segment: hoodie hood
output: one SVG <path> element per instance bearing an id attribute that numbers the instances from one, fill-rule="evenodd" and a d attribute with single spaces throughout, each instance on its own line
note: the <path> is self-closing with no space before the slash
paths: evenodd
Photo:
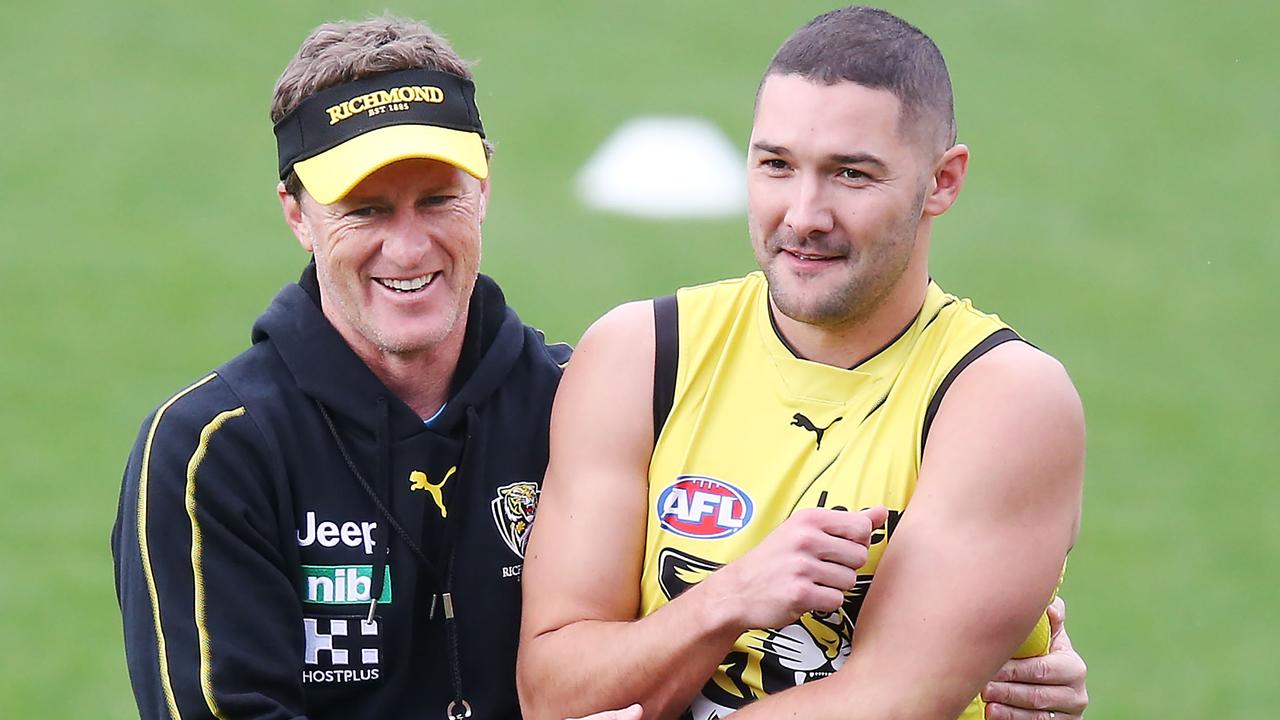
<path id="1" fill-rule="evenodd" d="M 252 343 L 257 344 L 270 339 L 301 390 L 364 431 L 374 435 L 378 421 L 377 399 L 386 397 L 391 435 L 396 440 L 424 430 L 423 420 L 388 389 L 362 361 L 323 315 L 314 261 L 303 272 L 298 283 L 285 286 L 252 327 Z M 523 350 L 524 328 L 493 279 L 479 274 L 470 302 L 462 350 L 444 410 L 432 421 L 430 429 L 444 435 L 453 435 L 465 422 L 467 408 L 483 404 L 502 383 Z"/>

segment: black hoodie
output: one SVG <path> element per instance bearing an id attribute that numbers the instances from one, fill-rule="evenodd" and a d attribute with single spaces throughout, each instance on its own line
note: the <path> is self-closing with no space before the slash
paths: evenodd
<path id="1" fill-rule="evenodd" d="M 540 332 L 522 324 L 493 281 L 481 275 L 472 298 L 461 359 L 444 409 L 426 424 L 373 375 L 323 316 L 312 266 L 298 284 L 286 286 L 254 326 L 252 347 L 161 405 L 144 423 L 126 468 L 112 544 L 130 675 L 142 718 L 442 718 L 451 702 L 466 699 L 476 719 L 519 717 L 514 678 L 523 549 L 547 458 L 549 412 L 568 346 L 547 346 Z"/>

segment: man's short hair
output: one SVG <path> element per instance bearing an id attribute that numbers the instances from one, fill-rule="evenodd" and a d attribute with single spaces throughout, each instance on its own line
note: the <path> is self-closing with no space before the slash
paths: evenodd
<path id="1" fill-rule="evenodd" d="M 270 113 L 271 123 L 276 123 L 312 95 L 327 88 L 387 72 L 418 68 L 445 72 L 470 80 L 474 79 L 469 64 L 460 57 L 444 37 L 422 22 L 385 15 L 362 21 L 326 23 L 313 30 L 284 69 L 274 87 Z M 297 198 L 303 185 L 291 170 L 284 182 L 287 192 Z M 492 147 L 486 139 L 484 146 L 486 158 L 492 157 Z"/>
<path id="2" fill-rule="evenodd" d="M 796 74 L 812 82 L 828 84 L 849 81 L 869 88 L 889 90 L 898 98 L 902 106 L 899 127 L 921 141 L 926 150 L 941 152 L 956 142 L 956 127 L 951 82 L 943 56 L 932 39 L 916 27 L 881 9 L 862 6 L 852 6 L 831 11 L 815 18 L 790 36 L 771 60 L 761 84 L 771 75 Z"/>

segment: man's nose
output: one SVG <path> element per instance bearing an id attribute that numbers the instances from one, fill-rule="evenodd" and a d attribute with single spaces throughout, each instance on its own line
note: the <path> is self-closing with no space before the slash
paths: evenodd
<path id="1" fill-rule="evenodd" d="M 432 242 L 429 222 L 414 212 L 398 211 L 385 228 L 382 243 L 382 253 L 385 257 L 401 267 L 408 269 L 418 268 L 432 246 Z"/>
<path id="2" fill-rule="evenodd" d="M 823 234 L 831 232 L 834 228 L 834 220 L 827 188 L 821 178 L 809 173 L 796 179 L 784 221 L 788 228 L 799 237 L 807 237 L 814 234 Z"/>

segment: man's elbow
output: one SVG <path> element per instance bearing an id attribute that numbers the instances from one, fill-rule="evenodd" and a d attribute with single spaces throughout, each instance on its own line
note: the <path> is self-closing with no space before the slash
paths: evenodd
<path id="1" fill-rule="evenodd" d="M 580 693 L 573 693 L 574 677 L 566 673 L 581 667 L 580 658 L 575 657 L 565 658 L 557 655 L 557 645 L 563 650 L 561 631 L 573 623 L 561 626 L 543 628 L 533 632 L 527 632 L 522 636 L 517 654 L 516 675 L 517 692 L 523 718 L 527 720 L 562 720 L 575 714 L 570 711 L 569 704 L 581 701 Z"/>
<path id="2" fill-rule="evenodd" d="M 539 662 L 538 656 L 546 639 L 545 633 L 528 635 L 521 640 L 517 657 L 516 678 L 518 697 L 522 715 L 527 720 L 536 720 L 550 716 L 550 704 L 544 693 L 539 690 L 547 685 L 540 676 L 542 663 Z"/>
<path id="3" fill-rule="evenodd" d="M 934 677 L 931 681 L 926 681 L 905 670 L 898 672 L 876 672 L 874 667 L 866 663 L 859 663 L 856 653 L 839 671 L 827 678 L 800 687 L 815 689 L 822 685 L 822 697 L 813 699 L 824 707 L 849 709 L 857 708 L 856 712 L 848 713 L 839 711 L 822 717 L 855 717 L 860 719 L 891 718 L 895 720 L 947 720 L 960 717 L 977 692 L 970 693 L 959 678 Z"/>

